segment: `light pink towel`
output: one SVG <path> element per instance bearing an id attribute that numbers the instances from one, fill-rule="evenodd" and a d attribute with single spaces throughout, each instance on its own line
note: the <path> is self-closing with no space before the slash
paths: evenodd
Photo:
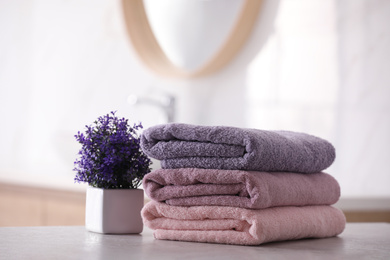
<path id="1" fill-rule="evenodd" d="M 207 206 L 183 207 L 172 206 L 162 203 L 151 201 L 145 205 L 141 213 L 145 225 L 154 230 L 154 237 L 158 239 L 187 241 L 245 245 L 257 245 L 268 242 L 300 239 L 305 238 L 322 238 L 335 236 L 339 234 L 344 230 L 346 221 L 342 211 L 331 206 L 280 207 L 256 210 L 231 207 Z"/>
<path id="2" fill-rule="evenodd" d="M 254 172 L 235 170 L 201 169 L 197 168 L 180 168 L 178 169 L 162 169 L 156 170 L 146 175 L 143 180 L 143 186 L 147 195 L 154 200 L 177 206 L 202 206 L 206 205 L 225 206 L 258 209 L 279 206 L 331 205 L 338 201 L 340 194 L 340 187 L 337 181 L 331 175 L 324 173 L 316 173 L 306 174 L 296 173 L 266 172 Z"/>

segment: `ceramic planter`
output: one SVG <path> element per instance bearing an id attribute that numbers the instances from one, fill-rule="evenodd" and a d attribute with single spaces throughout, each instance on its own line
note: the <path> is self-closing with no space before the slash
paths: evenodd
<path id="1" fill-rule="evenodd" d="M 144 193 L 142 189 L 105 189 L 90 187 L 88 186 L 86 196 L 86 221 L 85 223 L 86 229 L 93 232 L 109 234 L 120 234 L 141 233 L 143 229 L 143 225 L 141 215 L 140 213 L 144 203 Z"/>

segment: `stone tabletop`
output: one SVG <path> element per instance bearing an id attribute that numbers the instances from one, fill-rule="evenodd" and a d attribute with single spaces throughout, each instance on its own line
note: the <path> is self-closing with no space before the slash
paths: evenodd
<path id="1" fill-rule="evenodd" d="M 301 240 L 269 243 L 258 246 L 244 246 L 187 242 L 157 240 L 153 238 L 152 230 L 145 228 L 141 234 L 135 235 L 105 235 L 86 231 L 83 226 L 22 227 L 0 227 L 0 259 L 116 259 L 157 259 L 161 260 L 168 259 L 272 259 L 355 259 L 390 259 L 390 223 L 348 223 L 344 232 L 337 237 L 322 239 L 305 239 Z"/>

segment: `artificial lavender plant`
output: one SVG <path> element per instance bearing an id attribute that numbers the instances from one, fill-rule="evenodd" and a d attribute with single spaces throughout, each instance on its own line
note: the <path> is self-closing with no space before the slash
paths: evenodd
<path id="1" fill-rule="evenodd" d="M 140 139 L 136 131 L 143 128 L 141 123 L 130 127 L 127 119 L 116 117 L 115 112 L 112 112 L 104 116 L 100 116 L 92 125 L 86 127 L 85 133 L 79 133 L 74 137 L 82 146 L 79 152 L 79 156 L 74 163 L 76 174 L 75 181 L 79 183 L 82 182 L 87 182 L 90 186 L 107 189 L 135 189 L 140 186 L 143 178 L 150 170 L 151 160 L 145 155 L 140 147 Z"/>

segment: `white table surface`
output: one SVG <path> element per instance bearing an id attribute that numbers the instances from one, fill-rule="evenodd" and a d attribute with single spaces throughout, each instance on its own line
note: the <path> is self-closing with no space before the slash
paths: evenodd
<path id="1" fill-rule="evenodd" d="M 147 228 L 139 235 L 104 235 L 86 231 L 83 226 L 53 227 L 0 227 L 0 259 L 106 259 L 110 260 L 125 259 L 157 259 L 161 260 L 168 259 L 259 259 L 350 259 L 390 259 L 390 223 L 349 223 L 343 233 L 337 237 L 322 239 L 305 239 L 301 240 L 269 243 L 258 246 L 242 246 L 186 242 L 158 240 L 154 239 L 151 230 Z"/>

